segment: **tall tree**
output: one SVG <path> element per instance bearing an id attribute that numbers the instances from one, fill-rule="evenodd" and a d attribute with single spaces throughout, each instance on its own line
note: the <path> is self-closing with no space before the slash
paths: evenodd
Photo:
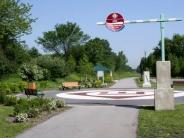
<path id="1" fill-rule="evenodd" d="M 29 4 L 26 4 L 19 1 L 21 0 L 0 0 L 0 50 L 1 66 L 0 64 L 1 75 L 8 73 L 15 72 L 18 66 L 27 60 L 29 60 L 29 55 L 27 54 L 27 50 L 24 45 L 20 39 L 22 35 L 30 33 L 32 28 L 31 27 L 31 23 L 35 21 L 36 20 L 32 18 L 30 13 L 31 7 Z"/>
<path id="2" fill-rule="evenodd" d="M 25 4 L 20 2 L 20 0 L 1 0 L 0 3 L 0 47 L 1 47 L 5 48 L 7 43 L 13 43 L 18 41 L 20 37 L 24 34 L 30 33 L 31 31 L 31 23 L 35 21 L 36 20 L 32 18 L 30 13 L 31 7 L 29 4 Z"/>
<path id="3" fill-rule="evenodd" d="M 116 60 L 115 64 L 116 62 L 115 67 L 115 71 L 126 70 L 128 69 L 128 66 L 126 65 L 128 61 L 126 57 L 123 52 L 124 51 L 120 51 L 117 56 L 116 59 Z"/>
<path id="4" fill-rule="evenodd" d="M 172 39 L 166 38 L 165 41 L 165 46 L 166 60 L 170 60 L 171 62 L 171 66 L 172 76 L 178 76 L 183 77 L 184 75 L 183 70 L 184 72 L 184 35 L 174 34 Z M 152 75 L 156 75 L 156 61 L 160 60 L 161 51 L 160 47 L 161 43 L 160 41 L 157 47 L 153 49 L 153 52 L 144 60 L 147 62 L 142 62 L 142 59 L 139 66 L 139 67 L 144 66 L 149 68 L 152 74 Z"/>
<path id="5" fill-rule="evenodd" d="M 75 23 L 68 22 L 65 24 L 60 24 L 56 25 L 54 30 L 46 32 L 43 33 L 43 37 L 39 37 L 37 42 L 43 46 L 46 51 L 55 52 L 53 53 L 59 54 L 64 53 L 66 60 L 69 58 L 69 54 L 72 47 L 81 45 L 82 44 L 86 42 L 89 38 L 86 34 L 84 34 L 80 27 Z"/>
<path id="6" fill-rule="evenodd" d="M 110 66 L 114 63 L 110 62 L 112 58 L 112 53 L 109 42 L 106 40 L 98 38 L 94 38 L 96 39 L 92 39 L 86 43 L 85 48 L 86 54 L 89 59 L 89 61 L 93 63 L 94 65 L 98 64 L 98 63 L 103 65 L 111 67 Z"/>

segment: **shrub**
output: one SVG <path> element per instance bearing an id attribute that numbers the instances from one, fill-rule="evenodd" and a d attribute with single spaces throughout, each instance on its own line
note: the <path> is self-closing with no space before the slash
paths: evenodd
<path id="1" fill-rule="evenodd" d="M 56 100 L 56 104 L 57 108 L 61 108 L 65 106 L 65 103 L 61 100 Z"/>
<path id="2" fill-rule="evenodd" d="M 65 76 L 65 81 L 80 81 L 80 77 L 76 74 L 72 74 L 68 75 L 66 78 Z"/>
<path id="3" fill-rule="evenodd" d="M 30 118 L 34 118 L 39 115 L 40 112 L 38 108 L 31 108 L 28 112 L 28 117 Z"/>
<path id="4" fill-rule="evenodd" d="M 84 80 L 80 81 L 80 84 L 82 88 L 85 87 L 89 88 L 93 87 L 92 82 L 93 81 L 87 80 Z"/>
<path id="5" fill-rule="evenodd" d="M 101 80 L 97 80 L 93 82 L 93 87 L 98 88 L 102 87 L 102 81 Z"/>
<path id="6" fill-rule="evenodd" d="M 103 80 L 107 83 L 112 83 L 113 81 L 112 82 L 112 77 L 108 75 L 106 77 L 105 75 L 105 80 Z"/>
<path id="7" fill-rule="evenodd" d="M 48 105 L 50 109 L 51 110 L 55 110 L 57 108 L 56 103 L 56 101 L 55 100 L 51 100 L 48 104 Z"/>
<path id="8" fill-rule="evenodd" d="M 22 98 L 18 100 L 16 105 L 14 107 L 14 114 L 17 115 L 21 113 L 28 113 L 29 109 L 30 109 L 30 105 L 28 101 L 28 99 L 24 98 Z"/>
<path id="9" fill-rule="evenodd" d="M 26 113 L 21 113 L 15 116 L 15 122 L 26 122 L 28 119 L 28 114 Z"/>
<path id="10" fill-rule="evenodd" d="M 47 81 L 41 81 L 40 84 L 40 88 L 44 89 L 47 88 Z"/>
<path id="11" fill-rule="evenodd" d="M 19 72 L 18 72 L 20 76 L 23 80 L 31 82 L 34 81 L 43 79 L 44 75 L 43 77 L 43 69 L 35 64 L 24 64 L 19 68 Z"/>
<path id="12" fill-rule="evenodd" d="M 12 83 L 8 83 L 9 89 L 10 87 L 10 92 L 12 93 L 16 93 L 20 92 L 19 85 Z"/>
<path id="13" fill-rule="evenodd" d="M 4 102 L 6 106 L 11 106 L 16 105 L 17 101 L 17 97 L 16 96 L 8 95 L 7 94 L 6 98 L 5 102 Z"/>
<path id="14" fill-rule="evenodd" d="M 40 98 L 28 99 L 22 98 L 18 100 L 17 100 L 16 104 L 14 106 L 14 115 L 17 115 L 23 113 L 27 113 L 29 118 L 36 117 L 41 112 L 45 111 L 49 112 L 53 110 L 57 110 L 55 109 L 64 107 L 64 102 L 60 100 L 48 99 Z"/>
<path id="15" fill-rule="evenodd" d="M 65 62 L 62 58 L 58 57 L 53 57 L 49 55 L 44 55 L 46 56 L 41 56 L 37 58 L 37 63 L 39 66 L 44 68 L 48 70 L 49 72 L 45 74 L 45 77 L 52 78 L 59 78 L 64 76 L 65 74 L 66 76 L 65 67 Z"/>
<path id="16" fill-rule="evenodd" d="M 0 90 L 4 92 L 6 93 L 4 94 L 11 94 L 11 91 L 9 86 L 8 83 L 1 83 L 0 86 Z"/>
<path id="17" fill-rule="evenodd" d="M 0 104 L 4 104 L 6 100 L 6 96 L 5 92 L 0 90 Z"/>
<path id="18" fill-rule="evenodd" d="M 20 91 L 23 92 L 26 87 L 27 83 L 24 82 L 20 82 L 18 86 Z"/>

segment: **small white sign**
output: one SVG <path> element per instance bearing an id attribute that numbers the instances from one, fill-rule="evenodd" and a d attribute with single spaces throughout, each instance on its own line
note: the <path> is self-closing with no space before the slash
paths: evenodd
<path id="1" fill-rule="evenodd" d="M 97 73 L 98 79 L 100 77 L 104 77 L 104 71 L 97 71 Z"/>
<path id="2" fill-rule="evenodd" d="M 150 72 L 148 71 L 144 71 L 144 80 L 143 87 L 151 87 L 150 78 Z"/>

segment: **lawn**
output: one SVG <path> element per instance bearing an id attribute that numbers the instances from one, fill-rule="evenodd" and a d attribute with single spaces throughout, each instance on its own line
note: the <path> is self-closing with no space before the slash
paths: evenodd
<path id="1" fill-rule="evenodd" d="M 0 105 L 0 138 L 10 138 L 15 137 L 15 135 L 21 132 L 26 128 L 27 128 L 31 127 L 31 123 L 30 122 L 24 123 L 13 123 L 11 120 L 11 116 L 13 113 L 13 107 L 8 106 L 4 106 Z"/>
<path id="2" fill-rule="evenodd" d="M 142 80 L 139 78 L 135 78 L 135 81 L 138 87 L 140 88 L 144 87 L 142 86 L 143 84 L 143 80 Z M 156 88 L 156 84 L 157 85 L 155 82 L 151 81 L 150 81 L 151 85 L 151 88 Z"/>
<path id="3" fill-rule="evenodd" d="M 124 78 L 133 77 L 137 77 L 140 75 L 138 73 L 134 72 L 114 72 L 113 74 L 113 78 L 114 80 L 118 80 Z"/>
<path id="4" fill-rule="evenodd" d="M 137 129 L 138 138 L 184 138 L 184 105 L 177 105 L 175 110 L 171 111 L 154 111 L 154 108 L 152 107 L 143 107 L 141 110 L 140 108 L 139 116 L 138 131 Z"/>
<path id="5" fill-rule="evenodd" d="M 43 112 L 42 114 L 35 118 L 30 118 L 29 121 L 21 123 L 15 123 L 11 120 L 13 120 L 11 116 L 13 115 L 13 107 L 11 106 L 6 106 L 0 105 L 0 138 L 12 138 L 21 133 L 26 129 L 27 129 L 36 125 L 37 124 L 47 120 L 49 118 L 55 115 L 59 114 L 59 113 L 71 108 L 71 107 L 66 106 L 66 107 L 58 109 L 59 110 L 54 111 L 47 113 L 49 112 Z"/>

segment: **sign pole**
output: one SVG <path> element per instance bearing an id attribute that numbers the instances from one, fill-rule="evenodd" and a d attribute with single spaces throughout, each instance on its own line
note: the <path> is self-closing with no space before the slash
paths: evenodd
<path id="1" fill-rule="evenodd" d="M 164 16 L 162 13 L 160 16 L 160 25 L 161 39 L 161 57 L 162 61 L 165 61 L 165 40 L 164 34 L 165 30 L 164 23 L 165 18 L 164 20 Z"/>
<path id="2" fill-rule="evenodd" d="M 178 21 L 182 21 L 183 19 L 179 18 L 181 19 L 173 18 L 165 19 L 163 14 L 161 14 L 159 19 L 139 20 L 134 20 L 130 21 L 128 20 L 124 20 L 124 17 L 122 21 L 117 20 L 120 18 L 116 18 L 119 16 L 114 16 L 118 13 L 113 13 L 115 14 L 111 14 L 110 19 L 110 23 L 108 19 L 105 23 L 101 22 L 96 23 L 99 25 L 105 25 L 111 29 L 112 30 L 118 31 L 120 30 L 118 25 L 130 24 L 141 23 L 160 23 L 161 42 L 160 50 L 161 48 L 161 61 L 157 61 L 156 64 L 157 88 L 155 91 L 155 103 L 154 101 L 155 106 L 155 110 L 173 110 L 174 108 L 174 103 L 173 90 L 171 87 L 171 66 L 170 61 L 165 61 L 165 38 L 164 34 L 165 28 L 164 27 L 165 22 L 171 22 Z M 149 81 L 145 81 L 143 82 L 147 82 Z"/>
<path id="3" fill-rule="evenodd" d="M 164 61 L 165 61 L 165 35 L 164 37 L 165 29 L 165 22 L 170 22 L 181 21 L 184 19 L 182 18 L 173 18 L 165 19 L 164 15 L 162 14 L 161 14 L 159 19 L 155 19 L 143 20 L 142 19 L 138 20 L 131 20 L 133 21 L 128 20 L 124 20 L 123 16 L 122 16 L 117 13 L 112 13 L 108 18 L 110 17 L 110 19 L 106 19 L 108 20 L 104 23 L 105 22 L 99 22 L 96 24 L 101 25 L 105 25 L 113 31 L 121 31 L 119 30 L 123 29 L 124 25 L 127 24 L 145 23 L 160 23 L 160 27 L 161 39 L 161 47 L 160 45 L 161 53 L 161 60 Z M 113 15 L 117 14 L 118 20 L 113 16 Z M 123 19 L 119 20 L 119 18 L 120 17 Z"/>

